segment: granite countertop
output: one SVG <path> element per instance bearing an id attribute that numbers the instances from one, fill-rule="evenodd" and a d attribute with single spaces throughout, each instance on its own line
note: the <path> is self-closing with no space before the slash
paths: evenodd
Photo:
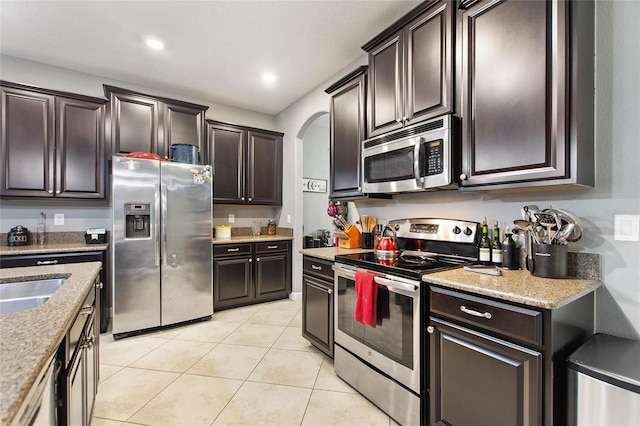
<path id="1" fill-rule="evenodd" d="M 257 236 L 249 235 L 241 235 L 233 236 L 228 239 L 222 239 L 212 238 L 212 244 L 216 245 L 219 244 L 252 243 L 255 242 L 276 241 L 289 240 L 293 240 L 293 236 L 281 235 L 278 234 L 274 235 L 262 235 Z"/>
<path id="2" fill-rule="evenodd" d="M 55 243 L 40 245 L 35 244 L 23 246 L 0 246 L 0 255 L 18 255 L 41 254 L 46 254 L 72 252 L 104 251 L 108 250 L 109 244 L 87 244 L 83 242 L 77 242 L 75 243 Z"/>
<path id="3" fill-rule="evenodd" d="M 100 262 L 0 269 L 0 284 L 27 279 L 35 279 L 61 277 L 68 277 L 67 281 L 59 288 L 47 302 L 36 308 L 0 316 L 0 424 L 10 424 L 40 373 L 57 350 L 65 334 L 72 323 L 102 266 Z"/>
<path id="4" fill-rule="evenodd" d="M 359 248 L 355 249 L 348 249 L 337 247 L 324 247 L 320 248 L 308 248 L 299 250 L 300 253 L 304 255 L 318 258 L 331 261 L 334 261 L 336 255 L 352 254 L 359 253 L 372 252 L 372 249 L 363 249 Z"/>
<path id="5" fill-rule="evenodd" d="M 603 284 L 599 279 L 581 279 L 577 278 L 559 279 L 548 279 L 534 276 L 527 271 L 519 270 L 502 270 L 502 276 L 494 276 L 466 271 L 461 268 L 446 271 L 423 275 L 423 281 L 444 287 L 460 290 L 535 307 L 547 309 L 557 309 L 595 290 Z"/>

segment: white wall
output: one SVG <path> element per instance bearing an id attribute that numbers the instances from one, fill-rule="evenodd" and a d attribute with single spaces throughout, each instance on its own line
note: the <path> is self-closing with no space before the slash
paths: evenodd
<path id="1" fill-rule="evenodd" d="M 596 172 L 596 188 L 587 190 L 551 191 L 516 194 L 491 194 L 447 192 L 398 195 L 389 201 L 357 203 L 358 213 L 374 215 L 386 220 L 407 217 L 448 217 L 480 221 L 486 216 L 489 221 L 498 220 L 503 226 L 520 217 L 520 208 L 526 204 L 537 204 L 542 208 L 552 204 L 572 211 L 581 217 L 585 225 L 584 237 L 577 243 L 570 245 L 570 250 L 601 254 L 603 288 L 597 292 L 597 331 L 640 339 L 640 243 L 613 240 L 614 214 L 640 214 L 640 185 L 637 180 L 637 171 L 640 158 L 640 84 L 638 78 L 640 67 L 640 43 L 636 33 L 637 25 L 640 20 L 640 2 L 600 1 L 596 4 Z M 296 171 L 285 190 L 288 195 L 283 210 L 295 212 L 296 223 L 300 223 L 302 205 L 300 191 L 294 190 L 301 177 L 300 135 L 308 119 L 319 111 L 327 111 L 330 99 L 323 91 L 331 83 L 367 60 L 363 57 L 332 79 L 321 85 L 277 116 L 278 122 L 285 133 L 285 164 Z M 294 289 L 300 289 L 301 271 L 301 256 L 297 256 L 294 272 Z M 301 245 L 299 230 L 296 234 L 296 253 Z"/>
<path id="2" fill-rule="evenodd" d="M 303 178 L 323 179 L 327 181 L 327 192 L 303 192 L 303 227 L 305 236 L 313 233 L 318 229 L 332 229 L 330 218 L 326 213 L 329 199 L 330 177 L 330 167 L 329 114 L 324 114 L 316 119 L 308 128 L 303 137 Z"/>

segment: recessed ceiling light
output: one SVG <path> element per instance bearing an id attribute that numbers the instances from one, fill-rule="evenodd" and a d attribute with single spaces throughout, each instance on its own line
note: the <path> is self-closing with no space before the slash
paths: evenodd
<path id="1" fill-rule="evenodd" d="M 147 46 L 151 48 L 156 50 L 160 50 L 164 48 L 164 43 L 161 41 L 157 39 L 151 38 L 147 38 L 146 41 Z"/>
<path id="2" fill-rule="evenodd" d="M 262 76 L 263 81 L 268 84 L 271 84 L 275 82 L 277 78 L 276 77 L 274 74 L 270 73 L 263 73 Z"/>

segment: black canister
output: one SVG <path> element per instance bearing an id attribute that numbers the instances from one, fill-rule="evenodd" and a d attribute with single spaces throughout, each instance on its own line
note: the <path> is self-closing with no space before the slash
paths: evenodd
<path id="1" fill-rule="evenodd" d="M 9 246 L 20 246 L 29 245 L 31 240 L 31 234 L 28 229 L 20 225 L 19 225 L 10 229 L 10 231 L 7 235 L 7 241 Z"/>
<path id="2" fill-rule="evenodd" d="M 552 278 L 561 279 L 567 277 L 567 265 L 568 249 L 567 245 L 551 244 L 532 244 L 533 269 L 531 272 L 534 276 L 546 278 Z"/>
<path id="3" fill-rule="evenodd" d="M 510 270 L 516 270 L 520 269 L 519 260 L 519 251 L 518 247 L 516 243 L 512 238 L 512 233 L 506 233 L 505 238 L 502 244 L 503 259 L 502 268 Z"/>

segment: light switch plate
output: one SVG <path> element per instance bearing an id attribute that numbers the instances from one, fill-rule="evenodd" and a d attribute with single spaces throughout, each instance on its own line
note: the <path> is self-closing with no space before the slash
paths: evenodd
<path id="1" fill-rule="evenodd" d="M 625 241 L 640 241 L 640 215 L 615 215 L 614 226 L 614 240 Z"/>
<path id="2" fill-rule="evenodd" d="M 235 214 L 229 214 L 228 217 L 228 223 L 234 223 L 235 221 Z"/>
<path id="3" fill-rule="evenodd" d="M 64 214 L 54 214 L 54 225 L 64 225 L 65 221 Z"/>

